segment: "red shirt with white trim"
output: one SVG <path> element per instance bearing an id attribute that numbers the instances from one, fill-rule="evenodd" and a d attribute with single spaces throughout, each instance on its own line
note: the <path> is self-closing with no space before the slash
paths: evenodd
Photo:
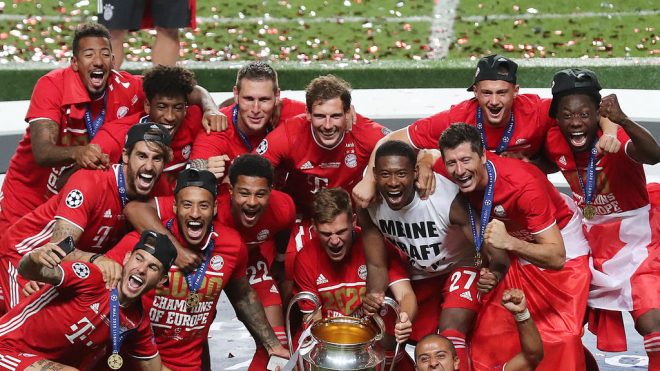
<path id="1" fill-rule="evenodd" d="M 95 265 L 81 262 L 63 262 L 60 267 L 63 277 L 61 284 L 55 287 L 47 285 L 12 309 L 0 319 L 0 347 L 23 353 L 35 354 L 46 359 L 76 367 L 88 366 L 89 359 L 99 358 L 112 348 L 109 323 L 110 303 L 110 292 L 106 289 L 101 272 Z M 126 308 L 120 307 L 120 331 L 131 331 L 122 344 L 134 358 L 149 359 L 159 354 L 153 340 L 153 335 L 146 311 L 142 312 L 139 302 Z"/>
<path id="2" fill-rule="evenodd" d="M 536 95 L 526 94 L 518 94 L 514 99 L 513 105 L 514 121 L 514 129 L 512 137 L 506 151 L 513 152 L 522 152 L 527 158 L 532 158 L 538 155 L 542 148 L 546 133 L 553 121 L 548 116 L 551 99 L 543 99 Z M 476 112 L 479 105 L 475 97 L 450 107 L 450 109 L 419 120 L 410 125 L 407 130 L 410 141 L 417 148 L 437 149 L 440 136 L 452 123 L 464 122 L 476 127 Z M 497 127 L 484 124 L 488 150 L 493 152 L 497 148 L 504 133 L 507 124 Z"/>
<path id="3" fill-rule="evenodd" d="M 103 253 L 112 247 L 127 231 L 127 224 L 122 212 L 122 208 L 118 193 L 117 178 L 118 165 L 114 165 L 111 169 L 106 171 L 90 170 L 80 170 L 73 174 L 60 193 L 41 206 L 18 221 L 4 234 L 0 244 L 1 253 L 3 258 L 18 262 L 21 256 L 49 242 L 52 234 L 56 219 L 64 219 L 83 231 L 76 244 L 76 248 L 82 251 L 97 253 Z"/>
<path id="4" fill-rule="evenodd" d="M 556 223 L 560 229 L 566 226 L 571 219 L 573 214 L 559 192 L 548 180 L 545 174 L 533 165 L 514 159 L 505 158 L 489 153 L 486 158 L 494 164 L 496 178 L 494 186 L 493 206 L 491 210 L 491 218 L 501 220 L 505 225 L 508 233 L 517 238 L 530 242 L 534 241 L 534 235 L 544 231 Z M 479 219 L 482 206 L 484 191 L 476 191 L 468 194 L 468 199 L 476 211 L 475 218 Z M 439 160 L 434 166 L 434 170 L 448 177 L 443 161 Z"/>
<path id="5" fill-rule="evenodd" d="M 185 118 L 172 138 L 171 148 L 173 153 L 173 158 L 165 167 L 162 174 L 151 194 L 164 196 L 173 194 L 176 181 L 179 172 L 184 169 L 190 156 L 194 139 L 203 129 L 201 122 L 203 114 L 200 107 L 196 105 L 190 105 L 187 109 Z M 109 155 L 111 164 L 121 162 L 121 156 L 127 134 L 130 127 L 139 122 L 147 122 L 149 118 L 143 112 L 135 115 L 105 124 L 99 131 L 91 143 L 98 144 L 103 152 Z"/>
<path id="6" fill-rule="evenodd" d="M 92 106 L 93 118 L 96 118 L 102 107 L 103 99 L 91 102 L 89 95 L 77 73 L 70 67 L 51 71 L 39 79 L 34 89 L 25 121 L 29 123 L 41 119 L 49 119 L 56 122 L 59 126 L 58 146 L 86 145 L 89 141 L 83 117 L 88 103 Z M 36 208 L 56 193 L 55 185 L 64 167 L 49 168 L 36 165 L 32 151 L 29 127 L 11 160 L 2 188 L 3 198 L 0 205 L 3 210 L 0 219 L 12 224 L 16 220 Z M 108 96 L 104 123 L 113 121 L 143 110 L 144 95 L 142 91 L 142 78 L 125 72 L 112 71 L 109 77 L 106 92 Z"/>
<path id="7" fill-rule="evenodd" d="M 230 106 L 222 108 L 220 111 L 228 117 L 229 125 L 225 131 L 217 132 L 211 132 L 209 135 L 204 132 L 199 133 L 194 142 L 190 159 L 207 159 L 210 157 L 226 154 L 230 159 L 230 161 L 242 154 L 251 152 L 252 149 L 257 147 L 264 137 L 258 136 L 248 137 L 252 148 L 248 148 L 242 139 L 232 122 L 233 118 L 233 110 L 236 105 L 235 103 Z M 306 112 L 306 106 L 304 102 L 293 100 L 286 98 L 281 99 L 282 105 L 279 119 L 274 127 L 280 126 L 287 120 L 298 115 Z"/>
<path id="8" fill-rule="evenodd" d="M 596 188 L 592 201 L 598 215 L 605 215 L 634 210 L 649 204 L 649 199 L 646 184 L 646 180 L 643 165 L 630 158 L 626 151 L 630 139 L 623 129 L 619 128 L 617 135 L 619 141 L 624 144 L 617 153 L 610 153 L 599 156 L 596 163 Z M 586 185 L 586 171 L 589 158 L 589 152 L 585 151 L 574 155 L 558 126 L 554 126 L 548 133 L 546 141 L 546 152 L 548 159 L 557 165 L 566 179 L 572 191 L 575 203 L 581 208 L 585 208 L 584 193 L 578 179 L 578 170 L 576 170 L 576 161 L 582 181 Z"/>
<path id="9" fill-rule="evenodd" d="M 312 133 L 312 127 L 305 115 L 299 115 L 289 120 L 268 134 L 264 140 L 257 146 L 256 152 L 270 160 L 274 167 L 282 167 L 290 172 L 286 183 L 285 190 L 294 200 L 300 212 L 306 213 L 311 206 L 313 195 L 323 188 L 341 187 L 350 193 L 352 189 L 362 178 L 363 172 L 368 164 L 369 157 L 377 142 L 385 135 L 389 133 L 389 129 L 369 119 L 359 115 L 351 130 L 345 132 L 341 141 L 332 149 L 324 148 L 317 143 Z"/>
<path id="10" fill-rule="evenodd" d="M 308 291 L 316 294 L 322 304 L 322 317 L 351 316 L 362 316 L 361 309 L 362 299 L 366 293 L 366 285 L 367 269 L 363 243 L 360 235 L 357 231 L 352 248 L 341 263 L 333 263 L 319 243 L 318 239 L 314 239 L 302 249 L 299 256 L 296 260 L 294 278 L 294 292 Z M 399 281 L 409 279 L 397 251 L 388 246 L 388 271 L 390 286 Z M 300 307 L 303 312 L 310 312 L 314 309 L 308 301 L 300 301 Z"/>
<path id="11" fill-rule="evenodd" d="M 169 287 L 158 287 L 155 291 L 143 296 L 144 307 L 148 308 L 157 346 L 164 364 L 174 370 L 192 371 L 201 369 L 201 364 L 203 345 L 207 340 L 210 327 L 216 315 L 216 305 L 222 290 L 230 280 L 245 277 L 247 262 L 247 248 L 236 231 L 226 227 L 215 221 L 213 235 L 208 236 L 205 244 L 206 248 L 212 238 L 215 243 L 201 287 L 197 292 L 203 296 L 198 305 L 188 310 L 186 303 L 186 298 L 190 291 L 184 275 L 175 265 L 169 269 Z M 140 238 L 138 232 L 130 232 L 106 255 L 117 261 L 121 261 L 127 252 L 131 251 Z M 172 224 L 172 233 L 182 245 L 187 246 L 175 220 Z M 167 220 L 162 221 L 166 226 Z"/>

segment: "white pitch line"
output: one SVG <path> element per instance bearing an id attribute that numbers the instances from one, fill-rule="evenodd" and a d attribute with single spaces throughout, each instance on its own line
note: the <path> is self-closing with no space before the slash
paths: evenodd
<path id="1" fill-rule="evenodd" d="M 428 54 L 429 59 L 437 59 L 446 58 L 453 38 L 453 27 L 458 0 L 435 0 L 436 2 L 434 7 L 433 20 L 431 23 L 431 32 L 429 38 L 429 45 L 431 50 Z"/>
<path id="2" fill-rule="evenodd" d="M 565 13 L 561 14 L 557 13 L 538 13 L 534 14 L 530 13 L 518 14 L 499 14 L 479 16 L 463 16 L 459 18 L 461 21 L 475 22 L 487 20 L 506 20 L 529 19 L 548 19 L 571 18 L 612 17 L 635 16 L 650 16 L 660 14 L 660 10 L 641 10 L 639 11 L 609 12 L 591 12 L 569 13 Z"/>

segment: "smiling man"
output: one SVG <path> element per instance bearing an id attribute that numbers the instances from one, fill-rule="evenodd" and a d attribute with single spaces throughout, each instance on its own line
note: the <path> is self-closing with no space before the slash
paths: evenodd
<path id="1" fill-rule="evenodd" d="M 140 298 L 155 287 L 164 283 L 171 265 L 176 257 L 176 251 L 167 237 L 147 230 L 139 237 L 122 258 L 124 269 L 119 286 L 111 290 L 105 288 L 101 271 L 93 264 L 82 262 L 61 262 L 54 257 L 67 255 L 59 246 L 49 244 L 36 249 L 21 259 L 18 269 L 19 273 L 27 278 L 50 284 L 10 311 L 0 321 L 0 355 L 2 359 L 1 368 L 9 370 L 82 370 L 99 369 L 97 362 L 116 362 L 122 339 L 126 337 L 125 345 L 130 351 L 130 355 L 141 370 L 166 370 L 155 346 L 149 320 L 141 307 Z M 101 359 L 105 353 L 112 354 L 108 359 Z M 117 328 L 113 328 L 113 321 L 117 321 Z"/>
<path id="2" fill-rule="evenodd" d="M 16 266 L 21 257 L 36 248 L 46 244 L 56 244 L 70 236 L 76 243 L 76 249 L 65 258 L 65 260 L 79 260 L 99 265 L 109 286 L 115 286 L 119 278 L 120 268 L 112 262 L 98 255 L 106 251 L 112 246 L 126 233 L 127 225 L 122 213 L 123 206 L 130 200 L 148 198 L 170 156 L 170 136 L 165 128 L 156 124 L 140 124 L 132 127 L 127 136 L 122 156 L 123 163 L 115 165 L 108 171 L 82 170 L 75 173 L 64 188 L 61 193 L 21 219 L 7 230 L 0 242 L 0 283 L 5 294 L 7 308 L 15 307 L 24 297 L 21 291 L 28 282 L 16 272 Z"/>
<path id="3" fill-rule="evenodd" d="M 222 291 L 226 293 L 238 316 L 252 334 L 263 346 L 267 355 L 274 354 L 288 357 L 288 351 L 283 347 L 269 325 L 258 295 L 252 288 L 245 273 L 247 268 L 248 254 L 245 243 L 237 232 L 215 217 L 218 210 L 216 179 L 211 172 L 188 169 L 179 173 L 174 201 L 169 197 L 159 198 L 160 228 L 164 227 L 183 247 L 203 255 L 202 263 L 194 271 L 185 273 L 175 266 L 170 271 L 171 288 L 158 290 L 152 303 L 147 303 L 155 331 L 156 341 L 164 363 L 175 370 L 202 370 L 202 354 L 210 327 L 216 314 L 216 305 Z M 138 236 L 135 232 L 126 237 L 107 254 L 117 260 Z"/>
<path id="4" fill-rule="evenodd" d="M 198 105 L 189 105 L 188 97 L 193 91 L 197 83 L 193 72 L 181 67 L 172 67 L 159 65 L 144 72 L 143 87 L 146 97 L 144 104 L 144 113 L 139 113 L 105 124 L 91 142 L 97 144 L 104 153 L 108 154 L 111 162 L 116 162 L 121 155 L 121 150 L 126 133 L 132 125 L 138 122 L 153 122 L 163 125 L 169 132 L 172 139 L 172 146 L 173 158 L 166 166 L 160 181 L 153 194 L 161 196 L 172 195 L 174 190 L 177 175 L 186 165 L 190 156 L 194 139 L 203 129 L 202 124 L 202 111 Z"/>
<path id="5" fill-rule="evenodd" d="M 660 146 L 648 131 L 627 117 L 619 105 L 616 94 L 600 98 L 601 87 L 596 75 L 591 70 L 574 68 L 559 71 L 554 75 L 552 87 L 553 99 L 549 115 L 556 117 L 558 126 L 552 128 L 548 134 L 546 149 L 549 158 L 557 164 L 570 186 L 576 206 L 582 210 L 585 233 L 591 247 L 593 276 L 588 303 L 594 310 L 590 318 L 590 329 L 598 335 L 598 348 L 607 351 L 626 351 L 626 340 L 620 311 L 630 311 L 635 321 L 635 328 L 644 338 L 645 348 L 650 360 L 649 369 L 660 369 L 660 281 L 660 250 L 657 236 L 660 232 L 660 205 L 650 202 L 643 165 L 660 162 Z M 619 124 L 618 138 L 624 145 L 617 153 L 599 154 L 595 144 L 603 134 L 599 130 L 598 121 L 601 116 Z"/>
<path id="6" fill-rule="evenodd" d="M 190 158 L 193 167 L 201 169 L 207 169 L 212 172 L 220 179 L 224 177 L 231 162 L 238 156 L 244 153 L 252 152 L 268 133 L 289 119 L 305 112 L 305 106 L 303 102 L 280 97 L 280 92 L 277 73 L 271 66 L 262 61 L 254 61 L 246 64 L 237 73 L 236 82 L 233 88 L 234 103 L 220 110 L 232 121 L 226 130 L 221 132 L 201 133 L 196 137 Z"/>

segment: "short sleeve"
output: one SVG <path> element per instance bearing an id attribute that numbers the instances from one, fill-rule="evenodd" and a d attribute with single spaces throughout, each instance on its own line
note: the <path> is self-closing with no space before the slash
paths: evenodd
<path id="1" fill-rule="evenodd" d="M 156 205 L 158 217 L 163 221 L 165 221 L 173 218 L 176 216 L 173 209 L 173 206 L 175 202 L 175 198 L 172 194 L 171 196 L 160 196 L 154 198 Z"/>
<path id="2" fill-rule="evenodd" d="M 450 111 L 444 111 L 416 121 L 407 128 L 408 136 L 410 141 L 413 146 L 419 149 L 437 149 L 439 139 L 443 131 L 449 127 L 450 123 Z"/>
<path id="3" fill-rule="evenodd" d="M 97 217 L 97 206 L 104 201 L 104 197 L 113 197 L 113 195 L 109 195 L 99 191 L 98 177 L 94 176 L 94 172 L 90 170 L 79 170 L 71 176 L 60 193 L 62 194 L 56 212 L 55 218 L 65 220 L 79 228 L 82 231 L 84 231 L 90 218 Z"/>
<path id="4" fill-rule="evenodd" d="M 126 254 L 131 252 L 139 240 L 140 235 L 134 231 L 124 236 L 118 243 L 105 253 L 106 257 L 111 259 L 122 265 Z"/>
<path id="5" fill-rule="evenodd" d="M 62 99 L 60 87 L 57 87 L 51 77 L 47 75 L 39 79 L 34 88 L 30 102 L 29 108 L 25 118 L 25 121 L 29 123 L 34 120 L 45 118 L 54 121 L 60 125 L 61 111 L 61 103 Z"/>
<path id="6" fill-rule="evenodd" d="M 263 156 L 269 160 L 273 166 L 276 167 L 286 160 L 289 156 L 289 151 L 295 148 L 289 144 L 290 133 L 288 131 L 288 127 L 299 124 L 303 116 L 297 116 L 286 121 L 283 125 L 279 126 L 267 135 L 260 143 L 254 151 L 256 153 Z"/>
<path id="7" fill-rule="evenodd" d="M 108 154 L 109 156 L 110 163 L 113 164 L 121 162 L 121 156 L 126 136 L 129 130 L 134 125 L 129 123 L 129 121 L 123 120 L 117 120 L 112 122 L 104 123 L 101 128 L 94 137 L 90 143 L 98 145 L 103 153 Z M 137 122 L 137 118 L 133 123 Z"/>
<path id="8" fill-rule="evenodd" d="M 248 253 L 247 246 L 243 240 L 240 236 L 235 230 L 226 228 L 232 232 L 232 235 L 222 237 L 224 240 L 228 239 L 233 242 L 237 245 L 237 255 L 236 266 L 232 273 L 232 279 L 244 277 L 246 274 L 248 262 Z"/>
<path id="9" fill-rule="evenodd" d="M 63 274 L 63 278 L 61 283 L 57 287 L 64 289 L 71 290 L 77 293 L 92 293 L 97 296 L 98 291 L 105 287 L 101 272 L 97 267 L 90 263 L 77 261 L 73 262 L 65 261 L 60 264 Z"/>
<path id="10" fill-rule="evenodd" d="M 516 208 L 519 208 L 515 215 L 524 215 L 525 225 L 527 230 L 534 234 L 542 232 L 556 223 L 554 212 L 555 208 L 551 204 L 550 198 L 541 185 L 539 181 L 529 182 L 520 192 L 520 196 L 517 201 Z"/>
<path id="11" fill-rule="evenodd" d="M 404 280 L 409 280 L 409 277 L 401 257 L 399 253 L 390 243 L 386 242 L 386 245 L 388 257 L 388 272 L 389 286 L 397 282 Z"/>
<path id="12" fill-rule="evenodd" d="M 302 250 L 301 254 L 295 263 L 294 282 L 294 295 L 304 291 L 310 292 L 314 294 L 320 299 L 321 297 L 318 291 L 316 283 L 316 277 L 314 277 L 313 266 L 314 265 L 309 263 L 314 261 L 311 256 L 311 252 L 315 247 L 311 247 Z M 305 300 L 299 301 L 300 310 L 305 313 L 309 313 L 314 310 L 314 306 L 312 302 Z"/>

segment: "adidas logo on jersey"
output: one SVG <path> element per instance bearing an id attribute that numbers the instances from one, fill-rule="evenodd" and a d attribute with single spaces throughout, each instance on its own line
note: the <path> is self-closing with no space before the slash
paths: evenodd
<path id="1" fill-rule="evenodd" d="M 269 291 L 272 293 L 279 294 L 279 292 L 276 286 L 273 284 L 270 289 Z"/>
<path id="2" fill-rule="evenodd" d="M 300 168 L 300 170 L 305 170 L 312 169 L 314 167 L 310 161 L 306 161 Z"/>
<path id="3" fill-rule="evenodd" d="M 95 303 L 90 306 L 90 308 L 96 313 L 98 313 L 99 308 L 100 304 L 99 303 Z"/>
<path id="4" fill-rule="evenodd" d="M 462 293 L 461 292 L 460 297 L 461 297 L 467 300 L 472 301 L 473 301 L 473 299 L 469 291 L 466 291 Z"/>
<path id="5" fill-rule="evenodd" d="M 111 209 L 107 209 L 104 213 L 104 218 L 112 218 L 112 213 Z"/>
<path id="6" fill-rule="evenodd" d="M 567 162 L 565 156 L 562 155 L 559 159 L 558 161 L 563 165 L 566 166 L 567 164 Z"/>
<path id="7" fill-rule="evenodd" d="M 317 279 L 316 282 L 317 285 L 325 284 L 329 282 L 328 281 L 324 276 L 323 274 L 320 274 Z"/>

